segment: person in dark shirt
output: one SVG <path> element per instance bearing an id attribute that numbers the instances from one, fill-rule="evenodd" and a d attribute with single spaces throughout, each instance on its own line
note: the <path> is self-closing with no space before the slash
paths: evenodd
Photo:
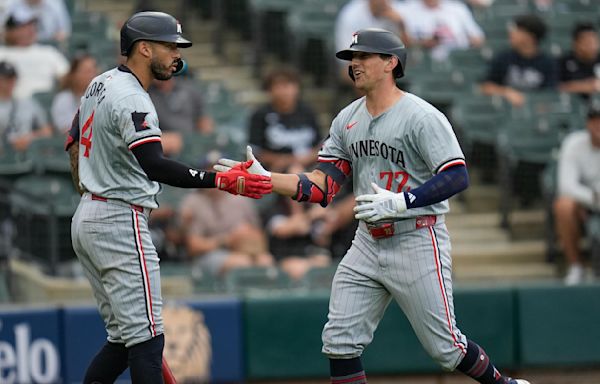
<path id="1" fill-rule="evenodd" d="M 547 28 L 542 19 L 535 15 L 523 15 L 515 18 L 509 29 L 509 36 L 510 48 L 497 54 L 492 61 L 486 78 L 481 87 L 482 92 L 487 95 L 499 95 L 503 97 L 514 106 L 522 106 L 525 102 L 525 92 L 554 88 L 557 84 L 557 76 L 556 65 L 552 58 L 540 50 L 540 42 L 545 37 Z"/>
<path id="2" fill-rule="evenodd" d="M 559 87 L 561 91 L 580 94 L 587 99 L 590 95 L 600 91 L 600 39 L 596 27 L 591 23 L 578 23 L 574 28 L 572 34 L 572 50 L 559 59 Z"/>
<path id="3" fill-rule="evenodd" d="M 300 78 L 297 72 L 290 68 L 281 68 L 273 71 L 265 78 L 264 87 L 269 93 L 270 101 L 265 105 L 257 109 L 251 117 L 249 142 L 263 163 L 273 171 L 281 172 L 296 164 L 304 167 L 316 161 L 316 153 L 321 140 L 320 130 L 316 115 L 310 107 L 300 100 Z"/>
<path id="4" fill-rule="evenodd" d="M 210 134 L 214 129 L 214 122 L 205 112 L 205 107 L 202 95 L 199 90 L 189 78 L 181 77 L 162 81 L 154 81 L 148 91 L 160 119 L 162 134 L 162 143 L 164 152 L 168 155 L 178 155 L 183 148 L 184 135 L 189 133 Z"/>

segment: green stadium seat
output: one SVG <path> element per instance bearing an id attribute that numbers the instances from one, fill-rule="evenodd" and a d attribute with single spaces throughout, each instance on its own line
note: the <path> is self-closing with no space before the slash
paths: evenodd
<path id="1" fill-rule="evenodd" d="M 168 207 L 177 208 L 180 204 L 182 200 L 189 191 L 190 190 L 175 187 L 164 184 L 161 187 L 161 192 L 157 196 L 158 203 L 161 208 L 166 206 Z"/>
<path id="2" fill-rule="evenodd" d="M 185 134 L 183 140 L 184 144 L 181 153 L 176 157 L 180 160 L 192 166 L 201 167 L 206 166 L 207 156 L 214 155 L 226 155 L 230 157 L 241 158 L 242 149 L 245 157 L 245 147 L 242 148 L 239 144 L 233 142 L 226 132 L 221 132 L 218 128 L 214 134 L 204 135 L 194 132 Z"/>
<path id="3" fill-rule="evenodd" d="M 523 108 L 511 108 L 511 116 L 516 117 L 531 116 L 551 114 L 563 114 L 584 115 L 586 106 L 582 99 L 576 95 L 558 92 L 554 90 L 546 91 L 530 92 L 526 94 L 526 100 Z"/>
<path id="4" fill-rule="evenodd" d="M 189 264 L 185 262 L 166 262 L 160 261 L 160 267 L 161 277 L 173 277 L 192 278 L 192 270 Z"/>
<path id="5" fill-rule="evenodd" d="M 489 97 L 478 94 L 474 94 L 467 97 L 457 100 L 452 109 L 451 115 L 453 120 L 456 124 L 456 128 L 460 130 L 466 153 L 470 153 L 475 142 L 479 142 L 490 145 L 495 144 L 499 127 L 503 121 L 507 118 L 507 106 L 503 99 L 496 97 Z"/>
<path id="6" fill-rule="evenodd" d="M 515 170 L 519 164 L 525 163 L 544 167 L 556 158 L 562 139 L 571 131 L 578 128 L 576 122 L 578 116 L 567 114 L 554 114 L 548 113 L 544 115 L 507 120 L 499 132 L 497 142 L 497 151 L 499 159 L 499 184 L 502 191 L 501 195 L 500 208 L 502 219 L 502 225 L 506 227 L 509 223 L 509 216 L 513 206 L 513 179 Z"/>
<path id="7" fill-rule="evenodd" d="M 47 173 L 70 174 L 70 163 L 68 154 L 65 152 L 64 147 L 65 138 L 61 135 L 57 135 L 52 137 L 38 139 L 32 142 L 28 150 L 28 155 L 33 162 L 35 172 L 39 174 Z"/>
<path id="8" fill-rule="evenodd" d="M 266 11 L 287 11 L 294 7 L 299 1 L 297 0 L 250 0 L 249 2 L 250 6 L 253 10 L 261 12 Z"/>
<path id="9" fill-rule="evenodd" d="M 489 7 L 485 10 L 486 16 L 487 21 L 495 19 L 508 19 L 520 15 L 530 13 L 532 10 L 531 3 L 527 0 L 503 0 L 492 2 Z"/>
<path id="10" fill-rule="evenodd" d="M 11 301 L 10 294 L 6 277 L 6 273 L 4 271 L 0 271 L 0 304 L 7 303 Z"/>
<path id="11" fill-rule="evenodd" d="M 34 100 L 38 102 L 43 109 L 45 110 L 46 114 L 49 114 L 55 94 L 55 92 L 53 91 L 50 91 L 46 92 L 38 92 L 33 95 Z"/>
<path id="12" fill-rule="evenodd" d="M 413 93 L 421 97 L 437 106 L 442 105 L 452 105 L 455 100 L 459 99 L 463 95 L 473 93 L 473 86 L 472 82 L 467 82 L 463 73 L 455 70 L 451 72 L 436 72 L 430 73 L 426 78 L 416 78 L 410 84 L 408 90 Z"/>
<path id="13" fill-rule="evenodd" d="M 224 278 L 225 288 L 228 292 L 243 293 L 249 293 L 257 291 L 267 292 L 273 290 L 281 290 L 290 288 L 291 284 L 289 277 L 282 271 L 274 267 L 267 268 L 257 267 L 251 267 L 249 268 L 240 268 L 229 271 Z"/>
<path id="14" fill-rule="evenodd" d="M 71 217 L 75 210 L 79 202 L 79 197 L 70 178 L 68 177 L 44 175 L 32 175 L 22 177 L 15 181 L 11 195 L 12 206 L 28 212 L 49 215 L 52 211 L 56 216 L 67 217 Z"/>
<path id="15" fill-rule="evenodd" d="M 15 246 L 22 252 L 42 262 L 49 267 L 52 273 L 57 272 L 58 264 L 62 261 L 71 261 L 76 257 L 72 249 L 70 232 L 71 224 L 71 219 L 80 199 L 69 177 L 42 175 L 23 176 L 15 181 L 9 197 L 18 235 Z"/>
<path id="16" fill-rule="evenodd" d="M 335 274 L 337 269 L 337 265 L 334 265 L 326 267 L 311 268 L 306 274 L 303 278 L 301 282 L 301 286 L 307 289 L 312 291 L 317 290 L 327 290 L 331 289 L 331 285 Z"/>
<path id="17" fill-rule="evenodd" d="M 26 153 L 14 151 L 8 144 L 0 151 L 0 178 L 9 181 L 32 172 L 34 168 L 34 164 L 32 160 L 28 158 Z"/>

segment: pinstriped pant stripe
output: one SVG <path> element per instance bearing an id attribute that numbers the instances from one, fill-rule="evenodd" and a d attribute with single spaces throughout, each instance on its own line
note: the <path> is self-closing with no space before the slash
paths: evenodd
<path id="1" fill-rule="evenodd" d="M 149 278 L 142 242 L 142 238 L 139 227 L 139 218 L 137 210 L 131 209 L 132 215 L 134 233 L 136 248 L 138 255 L 143 283 L 144 295 L 147 316 L 149 323 L 149 330 L 152 337 L 156 337 L 156 331 L 154 318 L 152 304 L 152 298 Z"/>
<path id="2" fill-rule="evenodd" d="M 441 261 L 439 255 L 439 249 L 435 232 L 432 227 L 427 227 L 429 231 L 431 237 L 431 241 L 434 253 L 434 258 L 439 285 L 440 291 L 443 299 L 448 327 L 450 333 L 454 342 L 454 345 L 460 349 L 463 354 L 466 354 L 465 346 L 459 343 L 454 332 L 452 324 L 446 291 L 442 276 L 442 266 Z"/>

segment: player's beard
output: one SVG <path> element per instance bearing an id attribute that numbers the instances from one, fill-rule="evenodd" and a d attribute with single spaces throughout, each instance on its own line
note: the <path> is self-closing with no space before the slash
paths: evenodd
<path id="1" fill-rule="evenodd" d="M 151 62 L 150 68 L 154 78 L 158 80 L 168 80 L 173 76 L 172 65 L 166 66 L 162 65 L 158 60 L 152 59 Z"/>

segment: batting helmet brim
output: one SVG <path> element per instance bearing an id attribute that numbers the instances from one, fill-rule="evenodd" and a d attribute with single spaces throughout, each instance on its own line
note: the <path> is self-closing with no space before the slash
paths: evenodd
<path id="1" fill-rule="evenodd" d="M 383 50 L 363 45 L 353 45 L 352 47 L 344 50 L 342 50 L 336 53 L 336 57 L 342 60 L 351 61 L 353 57 L 353 53 L 356 52 L 375 53 L 380 54 L 391 55 L 390 53 L 382 51 Z"/>
<path id="2" fill-rule="evenodd" d="M 163 42 L 176 43 L 178 47 L 185 48 L 187 48 L 192 46 L 192 42 L 184 38 L 180 35 L 176 34 L 172 35 L 154 36 L 153 37 L 144 39 L 145 38 L 141 38 L 141 40 L 155 41 L 159 42 Z"/>

